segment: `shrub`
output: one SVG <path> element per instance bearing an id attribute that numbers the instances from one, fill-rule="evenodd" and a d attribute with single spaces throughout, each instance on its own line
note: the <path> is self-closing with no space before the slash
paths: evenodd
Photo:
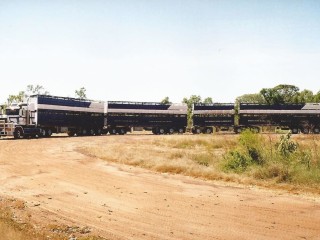
<path id="1" fill-rule="evenodd" d="M 239 150 L 231 150 L 233 151 L 229 151 L 229 152 L 225 157 L 226 162 L 224 163 L 222 167 L 224 171 L 228 172 L 232 171 L 237 173 L 241 173 L 245 171 L 252 163 L 252 158 L 248 155 L 247 154 L 242 152 Z"/>
<path id="2" fill-rule="evenodd" d="M 224 160 L 225 160 L 222 165 L 223 170 L 228 172 L 231 171 L 239 173 L 246 171 L 250 166 L 255 164 L 259 165 L 263 165 L 265 161 L 263 155 L 264 155 L 263 150 L 265 141 L 261 135 L 253 132 L 249 130 L 245 130 L 240 134 L 239 141 L 239 146 L 235 149 L 230 151 L 225 155 Z"/>
<path id="3" fill-rule="evenodd" d="M 298 146 L 298 144 L 290 140 L 291 136 L 291 132 L 289 132 L 286 134 L 281 136 L 280 139 L 279 143 L 276 144 L 277 148 L 281 155 L 285 157 L 289 157 L 289 155 L 293 153 L 297 150 Z"/>

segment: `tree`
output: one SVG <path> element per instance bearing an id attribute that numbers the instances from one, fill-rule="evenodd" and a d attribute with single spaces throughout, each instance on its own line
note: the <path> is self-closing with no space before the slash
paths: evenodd
<path id="1" fill-rule="evenodd" d="M 256 93 L 254 94 L 245 94 L 236 98 L 236 101 L 239 103 L 256 103 L 261 104 L 266 103 L 266 102 L 262 94 L 260 93 Z"/>
<path id="2" fill-rule="evenodd" d="M 164 104 L 171 104 L 172 102 L 171 103 L 168 96 L 166 97 L 159 103 Z"/>
<path id="3" fill-rule="evenodd" d="M 48 95 L 49 93 L 49 92 L 45 90 L 43 86 L 39 85 L 27 85 L 27 92 L 26 90 L 27 95 L 36 94 Z"/>
<path id="4" fill-rule="evenodd" d="M 7 104 L 10 105 L 14 102 L 20 103 L 18 102 L 23 102 L 23 100 L 33 94 L 39 94 L 48 95 L 49 93 L 49 92 L 45 90 L 43 86 L 39 85 L 27 85 L 27 90 L 25 91 L 21 91 L 16 95 L 9 95 L 9 97 L 7 99 Z"/>
<path id="5" fill-rule="evenodd" d="M 25 96 L 25 92 L 24 91 L 20 91 L 17 95 L 9 95 L 8 99 L 7 100 L 8 105 L 10 105 L 14 102 L 23 102 Z"/>
<path id="6" fill-rule="evenodd" d="M 212 104 L 213 102 L 212 98 L 210 97 L 208 97 L 204 99 L 203 102 L 203 103 L 208 104 Z"/>
<path id="7" fill-rule="evenodd" d="M 263 88 L 260 92 L 260 93 L 268 104 L 276 104 L 293 103 L 296 101 L 297 95 L 299 92 L 299 88 L 293 85 L 289 85 L 281 84 L 273 88 Z"/>
<path id="8" fill-rule="evenodd" d="M 192 95 L 188 98 L 184 97 L 182 102 L 187 104 L 188 108 L 191 109 L 192 109 L 192 105 L 195 103 L 201 103 L 201 97 L 198 95 Z"/>
<path id="9" fill-rule="evenodd" d="M 182 102 L 187 104 L 188 110 L 187 114 L 188 122 L 188 127 L 191 127 L 192 125 L 192 110 L 193 104 L 197 103 L 201 103 L 201 97 L 196 95 L 192 95 L 188 98 L 184 97 Z"/>
<path id="10" fill-rule="evenodd" d="M 314 95 L 314 102 L 319 103 L 320 101 L 320 91 L 318 91 L 317 94 Z"/>
<path id="11" fill-rule="evenodd" d="M 86 90 L 85 87 L 81 87 L 79 90 L 75 90 L 75 93 L 76 97 L 80 98 L 81 99 L 86 99 L 87 98 L 86 94 Z"/>
<path id="12" fill-rule="evenodd" d="M 302 91 L 297 95 L 297 102 L 300 103 L 310 103 L 315 101 L 315 97 L 312 91 L 306 89 Z"/>

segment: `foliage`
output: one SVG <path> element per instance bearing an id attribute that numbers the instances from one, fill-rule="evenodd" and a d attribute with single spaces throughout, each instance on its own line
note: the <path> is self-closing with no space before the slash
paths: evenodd
<path id="1" fill-rule="evenodd" d="M 49 93 L 49 92 L 45 90 L 43 86 L 39 85 L 27 85 L 27 92 L 26 90 L 27 95 L 36 94 L 48 95 Z"/>
<path id="2" fill-rule="evenodd" d="M 224 155 L 224 159 L 221 163 L 222 170 L 226 172 L 232 172 L 245 174 L 260 179 L 273 179 L 277 182 L 306 183 L 311 182 L 314 184 L 320 184 L 320 160 L 317 154 L 317 149 L 312 150 L 309 148 L 300 147 L 297 143 L 291 140 L 291 134 L 290 132 L 284 135 L 281 135 L 279 140 L 275 143 L 270 140 L 269 144 L 261 134 L 255 134 L 249 131 L 244 131 L 239 137 L 238 145 L 231 149 Z"/>
<path id="3" fill-rule="evenodd" d="M 258 134 L 256 134 L 249 130 L 244 130 L 241 134 L 239 138 L 239 145 L 234 149 L 228 152 L 225 157 L 225 161 L 222 166 L 225 171 L 244 172 L 251 165 L 255 164 L 264 165 L 263 151 L 264 139 Z"/>
<path id="4" fill-rule="evenodd" d="M 306 89 L 300 92 L 299 93 L 299 88 L 293 85 L 288 85 L 282 84 L 272 88 L 263 88 L 260 92 L 260 93 L 263 98 L 265 103 L 272 104 L 277 104 L 298 103 L 305 103 L 320 102 L 320 91 L 316 94 L 315 94 L 310 90 Z M 264 102 L 260 102 L 258 103 L 262 103 Z"/>
<path id="5" fill-rule="evenodd" d="M 297 149 L 298 148 L 298 144 L 290 140 L 291 136 L 291 132 L 289 132 L 286 134 L 281 136 L 280 139 L 279 143 L 276 144 L 277 148 L 277 149 L 282 156 L 288 158 L 290 154 L 294 153 Z"/>
<path id="6" fill-rule="evenodd" d="M 256 103 L 261 104 L 266 103 L 266 102 L 262 94 L 261 93 L 258 93 L 254 94 L 245 94 L 241 96 L 237 97 L 236 101 L 239 103 Z"/>
<path id="7" fill-rule="evenodd" d="M 25 96 L 25 92 L 24 91 L 20 91 L 17 95 L 9 95 L 8 100 L 7 98 L 8 105 L 12 104 L 14 102 L 22 102 Z"/>
<path id="8" fill-rule="evenodd" d="M 203 102 L 203 103 L 208 104 L 212 104 L 213 103 L 213 99 L 210 97 L 208 97 L 204 99 Z"/>
<path id="9" fill-rule="evenodd" d="M 172 104 L 172 101 L 171 103 L 168 96 L 164 98 L 160 103 L 163 104 Z"/>
<path id="10" fill-rule="evenodd" d="M 183 98 L 183 103 L 187 104 L 188 110 L 188 127 L 191 127 L 192 125 L 192 112 L 193 104 L 200 103 L 213 103 L 213 101 L 211 97 L 209 97 L 205 98 L 202 102 L 202 99 L 200 95 L 192 95 L 188 98 Z"/>
<path id="11" fill-rule="evenodd" d="M 23 102 L 24 98 L 25 98 L 33 94 L 39 94 L 48 95 L 49 93 L 49 92 L 45 90 L 43 86 L 39 85 L 27 85 L 26 91 L 20 91 L 18 94 L 14 95 L 9 95 L 8 99 L 7 100 L 8 105 L 10 105 L 14 102 L 20 103 L 18 102 Z"/>
<path id="12" fill-rule="evenodd" d="M 290 103 L 294 103 L 296 98 L 299 91 L 299 88 L 293 85 L 291 85 L 281 84 L 273 88 L 263 88 L 260 92 L 260 93 L 268 104 L 279 104 Z"/>
<path id="13" fill-rule="evenodd" d="M 86 94 L 86 90 L 85 87 L 81 87 L 79 90 L 75 90 L 75 93 L 76 97 L 80 98 L 81 99 L 86 99 L 87 98 Z"/>
<path id="14" fill-rule="evenodd" d="M 320 91 L 318 91 L 317 94 L 314 95 L 314 102 L 320 102 Z"/>
<path id="15" fill-rule="evenodd" d="M 317 102 L 316 99 L 316 97 L 314 96 L 312 91 L 306 89 L 297 94 L 295 101 L 299 103 L 306 103 Z"/>

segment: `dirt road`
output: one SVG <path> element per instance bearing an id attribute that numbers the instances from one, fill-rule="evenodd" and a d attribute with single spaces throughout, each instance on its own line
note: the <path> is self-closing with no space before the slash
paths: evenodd
<path id="1" fill-rule="evenodd" d="M 0 195 L 4 197 L 12 197 L 26 201 L 28 210 L 31 216 L 29 220 L 39 228 L 51 224 L 65 224 L 73 226 L 86 226 L 91 229 L 93 234 L 97 234 L 108 239 L 320 239 L 320 200 L 316 198 L 311 198 L 249 187 L 229 185 L 223 183 L 204 181 L 177 175 L 154 173 L 143 169 L 121 165 L 111 164 L 96 158 L 86 156 L 77 151 L 78 147 L 107 144 L 111 141 L 132 141 L 137 142 L 141 138 L 149 138 L 154 136 L 126 135 L 128 136 L 111 136 L 75 138 L 55 137 L 48 139 L 14 140 L 0 140 Z"/>

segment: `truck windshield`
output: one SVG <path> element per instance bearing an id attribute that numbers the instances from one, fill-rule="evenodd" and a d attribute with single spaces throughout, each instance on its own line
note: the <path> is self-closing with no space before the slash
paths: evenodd
<path id="1" fill-rule="evenodd" d="M 19 115 L 19 109 L 12 109 L 8 108 L 7 110 L 6 108 L 6 115 Z"/>

